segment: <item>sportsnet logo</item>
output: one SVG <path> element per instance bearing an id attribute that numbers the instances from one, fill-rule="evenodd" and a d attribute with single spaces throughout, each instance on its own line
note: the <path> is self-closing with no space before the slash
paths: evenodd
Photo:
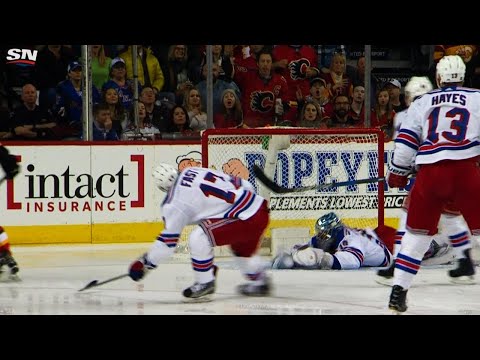
<path id="1" fill-rule="evenodd" d="M 37 50 L 12 48 L 8 50 L 6 58 L 7 61 L 6 64 L 14 64 L 25 67 L 28 66 L 33 66 L 35 65 L 38 52 Z"/>

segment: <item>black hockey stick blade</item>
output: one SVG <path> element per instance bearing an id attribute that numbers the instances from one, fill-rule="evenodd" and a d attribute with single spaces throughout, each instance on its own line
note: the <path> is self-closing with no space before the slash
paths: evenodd
<path id="1" fill-rule="evenodd" d="M 253 165 L 253 171 L 256 177 L 268 188 L 273 192 L 282 194 L 283 193 L 302 192 L 314 190 L 317 190 L 347 186 L 368 183 L 382 182 L 385 181 L 385 177 L 362 179 L 350 181 L 338 182 L 327 184 L 314 185 L 305 187 L 291 188 L 282 187 L 267 177 L 263 171 L 258 165 Z"/>
<path id="2" fill-rule="evenodd" d="M 80 292 L 91 288 L 100 286 L 110 282 L 112 282 L 126 277 L 130 275 L 127 273 L 128 274 L 123 274 L 106 280 L 99 282 L 98 280 L 94 280 L 89 283 L 84 287 L 83 288 L 78 290 L 78 292 Z"/>

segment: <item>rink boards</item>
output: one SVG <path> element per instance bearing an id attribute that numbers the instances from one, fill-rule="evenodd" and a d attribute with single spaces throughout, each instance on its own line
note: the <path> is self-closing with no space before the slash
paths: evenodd
<path id="1" fill-rule="evenodd" d="M 26 144 L 12 143 L 7 145 L 12 154 L 18 155 L 22 169 L 21 173 L 13 180 L 3 182 L 0 186 L 0 201 L 1 225 L 5 227 L 13 244 L 94 243 L 114 243 L 147 242 L 153 240 L 163 227 L 160 204 L 165 195 L 152 184 L 151 169 L 156 163 L 163 162 L 180 165 L 189 160 L 201 163 L 201 147 L 199 143 L 181 141 L 166 143 L 136 142 L 88 143 L 66 143 Z M 393 226 L 397 225 L 401 204 L 407 192 L 388 188 L 385 192 L 385 222 Z M 288 227 L 288 220 L 272 219 L 271 227 Z M 384 162 L 389 160 L 393 147 L 393 143 L 385 143 Z M 316 212 L 304 220 L 307 226 L 319 216 Z"/>

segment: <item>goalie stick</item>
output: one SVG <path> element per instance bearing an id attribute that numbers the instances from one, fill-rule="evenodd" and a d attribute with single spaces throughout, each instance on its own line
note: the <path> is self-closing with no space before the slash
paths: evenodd
<path id="1" fill-rule="evenodd" d="M 130 275 L 128 273 L 126 274 L 118 275 L 118 276 L 99 282 L 98 280 L 94 280 L 89 283 L 84 287 L 83 288 L 78 290 L 78 292 L 80 292 L 91 288 L 100 286 L 110 282 L 112 282 L 126 277 Z"/>
<path id="2" fill-rule="evenodd" d="M 283 193 L 302 192 L 314 190 L 317 190 L 347 186 L 368 183 L 382 182 L 385 181 L 385 177 L 363 179 L 348 181 L 340 182 L 336 182 L 328 184 L 324 184 L 308 186 L 304 187 L 290 188 L 283 187 L 277 184 L 266 176 L 262 169 L 257 165 L 253 165 L 253 171 L 256 177 L 267 187 L 273 192 L 282 194 Z"/>

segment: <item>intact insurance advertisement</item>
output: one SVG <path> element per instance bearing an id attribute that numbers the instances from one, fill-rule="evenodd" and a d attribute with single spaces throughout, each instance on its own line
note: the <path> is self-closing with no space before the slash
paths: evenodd
<path id="1" fill-rule="evenodd" d="M 155 188 L 151 176 L 151 169 L 157 162 L 167 162 L 176 165 L 180 170 L 188 166 L 201 166 L 201 148 L 199 144 L 185 145 L 135 145 L 131 144 L 111 145 L 63 145 L 57 146 L 9 146 L 11 153 L 18 156 L 22 167 L 21 173 L 12 181 L 5 181 L 0 187 L 0 201 L 1 225 L 5 227 L 13 244 L 42 243 L 138 242 L 148 242 L 154 239 L 163 226 L 161 219 L 160 206 L 164 194 Z M 399 218 L 399 209 L 406 194 L 405 190 L 387 189 L 385 193 L 385 218 Z M 386 143 L 384 161 L 389 160 L 393 147 L 393 143 Z M 248 154 L 234 154 L 245 161 Z"/>
<path id="2" fill-rule="evenodd" d="M 9 146 L 10 152 L 18 156 L 22 171 L 13 181 L 6 181 L 0 188 L 0 209 L 2 216 L 1 224 L 7 228 L 12 243 L 43 243 L 114 242 L 151 241 L 161 229 L 161 217 L 159 207 L 164 194 L 155 188 L 151 176 L 151 169 L 158 162 L 176 163 L 191 153 L 199 153 L 200 145 L 161 146 L 155 145 L 122 145 L 104 146 L 89 145 L 79 146 L 72 145 L 52 146 Z"/>

